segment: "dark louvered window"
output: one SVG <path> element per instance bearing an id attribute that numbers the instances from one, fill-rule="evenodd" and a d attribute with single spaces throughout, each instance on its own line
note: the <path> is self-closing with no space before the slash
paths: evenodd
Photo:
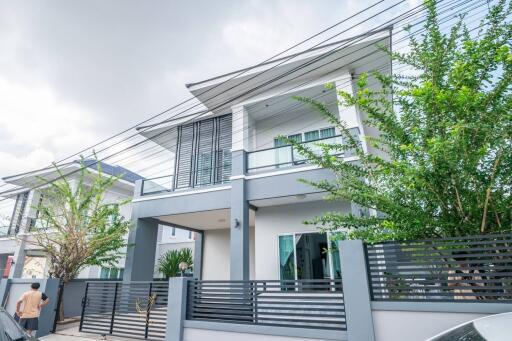
<path id="1" fill-rule="evenodd" d="M 175 189 L 208 185 L 220 183 L 228 182 L 231 175 L 231 153 L 230 153 L 232 137 L 231 125 L 232 123 L 232 116 L 230 114 L 184 125 L 178 128 L 178 139 L 176 155 L 175 178 Z"/>
<path id="2" fill-rule="evenodd" d="M 9 228 L 8 234 L 15 235 L 19 232 L 23 222 L 23 215 L 27 203 L 28 197 L 29 192 L 25 192 L 17 195 L 16 201 L 14 209 Z"/>

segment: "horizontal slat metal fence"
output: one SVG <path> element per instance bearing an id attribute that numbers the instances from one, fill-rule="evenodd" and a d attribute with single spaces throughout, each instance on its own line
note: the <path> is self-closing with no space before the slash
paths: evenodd
<path id="1" fill-rule="evenodd" d="M 83 307 L 80 327 L 80 331 L 101 334 L 107 334 L 125 337 L 152 340 L 165 340 L 168 293 L 168 281 L 142 282 L 95 282 L 87 282 L 86 292 L 82 303 Z"/>
<path id="2" fill-rule="evenodd" d="M 192 280 L 188 282 L 187 320 L 195 320 L 242 324 L 320 329 L 329 330 L 346 330 L 345 311 L 341 279 L 335 280 L 263 281 L 206 281 Z"/>
<path id="3" fill-rule="evenodd" d="M 512 234 L 497 234 L 454 238 L 422 240 L 404 243 L 384 243 L 366 246 L 370 286 L 373 300 L 378 301 L 418 301 L 483 302 L 503 302 L 510 303 L 512 299 Z"/>

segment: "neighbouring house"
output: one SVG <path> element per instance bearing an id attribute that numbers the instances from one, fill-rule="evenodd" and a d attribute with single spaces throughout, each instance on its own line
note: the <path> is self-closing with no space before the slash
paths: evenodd
<path id="1" fill-rule="evenodd" d="M 18 187 L 6 196 L 15 201 L 11 217 L 7 225 L 0 227 L 0 271 L 3 278 L 47 278 L 47 257 L 34 246 L 30 244 L 31 233 L 42 227 L 38 219 L 37 205 L 45 200 L 41 194 L 44 188 L 30 189 L 42 179 L 51 180 L 55 179 L 59 176 L 53 167 L 32 172 L 2 178 L 4 182 Z M 135 181 L 142 179 L 140 175 L 120 166 L 113 166 L 101 161 L 101 168 L 105 176 L 122 176 L 106 193 L 105 200 L 115 202 L 129 198 L 133 195 Z M 184 247 L 194 248 L 194 233 L 166 226 L 159 226 L 158 244 L 155 250 L 155 261 L 169 249 Z M 81 271 L 78 278 L 84 278 L 121 279 L 124 275 L 124 256 L 115 267 L 102 267 L 94 266 L 88 267 Z M 65 173 L 79 169 L 81 162 L 77 160 L 61 167 L 61 171 Z M 121 213 L 126 219 L 130 219 L 131 211 L 131 204 L 121 207 Z M 84 160 L 85 164 L 94 172 L 97 168 L 94 160 Z M 78 175 L 78 173 L 69 175 L 68 179 L 73 182 Z M 155 270 L 154 277 L 162 276 Z"/>
<path id="2" fill-rule="evenodd" d="M 137 181 L 132 206 L 135 212 L 132 216 L 134 226 L 129 242 L 135 245 L 128 250 L 124 279 L 128 281 L 150 280 L 154 274 L 147 264 L 156 257 L 153 252 L 158 241 L 158 225 L 167 224 L 196 232 L 195 277 L 206 280 L 307 280 L 340 278 L 340 265 L 330 236 L 304 224 L 305 220 L 332 210 L 358 214 L 373 214 L 350 202 L 325 202 L 323 192 L 298 181 L 302 178 L 314 180 L 333 178 L 332 173 L 311 164 L 277 137 L 284 135 L 301 143 L 342 143 L 339 130 L 307 105 L 298 102 L 293 96 L 314 98 L 322 102 L 345 122 L 367 152 L 374 152 L 364 137 L 375 136 L 377 132 L 364 125 L 365 114 L 353 107 L 339 107 L 337 90 L 326 88 L 326 84 L 334 84 L 338 90 L 354 91 L 357 75 L 378 68 L 386 72 L 391 66 L 388 55 L 376 48 L 376 44 L 389 46 L 390 38 L 387 29 L 344 48 L 341 42 L 300 53 L 289 60 L 285 58 L 187 85 L 188 89 L 207 109 L 196 114 L 177 117 L 156 125 L 139 127 L 140 134 L 163 147 L 173 160 L 168 166 L 168 176 Z M 355 162 L 358 158 L 348 153 L 338 156 L 349 162 Z"/>

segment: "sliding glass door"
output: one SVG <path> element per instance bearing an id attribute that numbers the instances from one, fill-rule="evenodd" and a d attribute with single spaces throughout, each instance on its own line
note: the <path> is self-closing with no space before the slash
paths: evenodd
<path id="1" fill-rule="evenodd" d="M 339 257 L 339 253 L 335 242 L 331 241 L 328 234 L 326 234 L 311 232 L 313 233 L 298 233 L 282 235 L 279 236 L 279 253 L 280 275 L 280 280 L 303 280 L 326 279 L 334 279 L 341 278 L 341 271 Z"/>

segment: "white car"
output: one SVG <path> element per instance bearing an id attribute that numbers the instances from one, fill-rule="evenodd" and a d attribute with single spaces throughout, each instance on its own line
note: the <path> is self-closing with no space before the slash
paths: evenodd
<path id="1" fill-rule="evenodd" d="M 439 334 L 427 340 L 428 341 L 508 341 L 512 340 L 512 313 L 504 313 L 502 314 L 492 315 L 480 318 L 464 323 Z"/>

